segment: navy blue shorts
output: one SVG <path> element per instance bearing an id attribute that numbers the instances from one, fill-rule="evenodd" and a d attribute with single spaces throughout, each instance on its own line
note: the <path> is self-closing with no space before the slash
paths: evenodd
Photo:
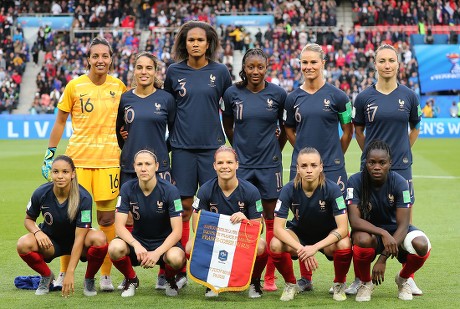
<path id="1" fill-rule="evenodd" d="M 153 251 L 163 244 L 164 240 L 159 241 L 155 242 L 150 242 L 149 246 L 144 242 L 142 240 L 138 240 L 144 248 L 148 251 Z M 137 256 L 135 252 L 134 247 L 128 244 L 130 251 L 129 257 L 133 266 L 139 266 L 140 262 L 138 261 Z M 164 255 L 164 253 L 157 262 L 157 266 L 158 265 L 162 268 L 164 268 L 165 264 L 163 259 Z M 184 250 L 180 242 L 179 242 L 173 247 L 178 247 L 183 250 Z"/>
<path id="2" fill-rule="evenodd" d="M 413 184 L 412 175 L 412 171 L 410 166 L 409 168 L 402 170 L 392 170 L 402 176 L 407 182 L 408 183 L 411 200 L 411 203 L 414 204 L 415 202 L 415 197 Z"/>
<path id="3" fill-rule="evenodd" d="M 186 197 L 195 196 L 198 186 L 215 177 L 216 177 L 216 173 L 213 167 L 214 159 L 215 149 L 205 150 L 193 150 L 172 148 L 172 178 L 174 181 L 176 186 L 179 190 L 181 196 Z"/>
<path id="4" fill-rule="evenodd" d="M 54 248 L 54 254 L 51 258 L 47 259 L 44 259 L 46 263 L 50 263 L 54 258 L 59 257 L 65 255 L 70 255 L 74 244 L 74 238 L 70 241 L 59 241 L 59 242 L 55 240 L 50 238 Z M 79 261 L 86 262 L 87 260 L 85 256 L 81 256 Z"/>
<path id="5" fill-rule="evenodd" d="M 237 176 L 248 181 L 258 188 L 262 199 L 277 199 L 281 190 L 283 186 L 282 176 L 283 176 L 282 166 L 270 168 L 263 168 L 259 169 L 245 168 L 239 167 L 237 171 Z"/>
<path id="6" fill-rule="evenodd" d="M 398 254 L 397 258 L 400 263 L 405 263 L 406 261 L 408 252 L 404 250 L 403 251 L 400 245 L 398 252 Z M 381 236 L 376 235 L 377 241 L 377 248 L 375 249 L 376 255 L 380 254 L 384 249 L 384 245 Z M 396 226 L 392 227 L 381 227 L 386 230 L 392 235 L 394 234 L 397 228 Z M 407 234 L 413 231 L 420 230 L 414 226 L 410 225 L 409 226 Z"/>

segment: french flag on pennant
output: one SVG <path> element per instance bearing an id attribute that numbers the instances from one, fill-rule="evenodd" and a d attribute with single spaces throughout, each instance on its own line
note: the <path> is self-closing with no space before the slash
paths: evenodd
<path id="1" fill-rule="evenodd" d="M 252 274 L 254 263 L 257 253 L 257 247 L 262 226 L 259 222 L 245 220 L 240 223 L 234 224 L 230 222 L 230 216 L 218 214 L 202 210 L 199 212 L 199 219 L 189 262 L 188 266 L 191 279 L 198 283 L 208 287 L 217 293 L 225 291 L 241 291 L 248 288 Z"/>

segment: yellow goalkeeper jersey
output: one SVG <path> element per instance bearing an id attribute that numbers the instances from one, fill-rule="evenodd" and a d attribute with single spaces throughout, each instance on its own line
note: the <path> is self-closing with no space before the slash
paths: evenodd
<path id="1" fill-rule="evenodd" d="M 94 85 L 87 75 L 83 75 L 70 81 L 65 88 L 57 107 L 62 111 L 70 113 L 72 122 L 73 133 L 70 139 L 65 153 L 72 158 L 76 167 L 87 168 L 100 168 L 119 167 L 120 150 L 117 141 L 115 129 L 118 110 L 121 95 L 126 91 L 126 87 L 122 81 L 112 76 L 108 75 L 104 84 L 100 85 Z"/>

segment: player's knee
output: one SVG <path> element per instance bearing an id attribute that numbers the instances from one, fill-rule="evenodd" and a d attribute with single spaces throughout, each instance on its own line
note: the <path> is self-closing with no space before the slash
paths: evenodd
<path id="1" fill-rule="evenodd" d="M 263 239 L 259 239 L 259 241 L 257 249 L 257 256 L 263 255 L 266 252 L 267 248 L 267 244 L 265 240 Z"/>
<path id="2" fill-rule="evenodd" d="M 418 236 L 412 240 L 412 245 L 417 255 L 421 256 L 425 256 L 428 253 L 429 249 L 429 242 L 427 238 L 423 236 Z"/>
<path id="3" fill-rule="evenodd" d="M 171 267 L 176 270 L 182 268 L 185 263 L 186 259 L 185 258 L 185 253 L 182 249 L 175 247 L 174 247 L 169 250 L 165 256 L 166 263 Z"/>
<path id="4" fill-rule="evenodd" d="M 33 245 L 33 241 L 31 237 L 30 238 L 31 234 L 26 234 L 18 239 L 17 244 L 17 252 L 20 254 L 25 254 L 30 252 Z M 36 243 L 35 237 L 34 240 Z"/>
<path id="5" fill-rule="evenodd" d="M 114 224 L 115 220 L 115 213 L 112 211 L 98 211 L 97 214 L 97 218 L 99 226 L 109 226 Z"/>
<path id="6" fill-rule="evenodd" d="M 105 245 L 107 243 L 107 239 L 105 235 L 102 231 L 91 230 L 90 233 L 86 234 L 89 239 L 90 244 L 97 247 Z"/>
<path id="7" fill-rule="evenodd" d="M 113 260 L 118 260 L 124 256 L 126 256 L 128 253 L 127 245 L 123 240 L 119 239 L 115 239 L 110 242 L 108 250 L 109 255 L 112 261 Z"/>
<path id="8" fill-rule="evenodd" d="M 270 243 L 270 251 L 273 253 L 277 254 L 282 253 L 283 244 L 280 240 L 275 237 L 273 237 Z"/>
<path id="9" fill-rule="evenodd" d="M 372 247 L 372 237 L 369 233 L 361 232 L 353 232 L 352 237 L 353 244 L 363 248 L 368 248 Z"/>
<path id="10" fill-rule="evenodd" d="M 338 250 L 350 249 L 351 247 L 351 241 L 349 237 L 347 235 L 346 237 L 341 239 L 341 240 L 336 243 L 336 246 Z"/>

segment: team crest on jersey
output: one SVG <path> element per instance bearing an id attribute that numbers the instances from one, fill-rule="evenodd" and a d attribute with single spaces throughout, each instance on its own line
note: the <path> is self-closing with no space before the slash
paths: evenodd
<path id="1" fill-rule="evenodd" d="M 112 91 L 109 91 L 109 92 L 112 97 L 113 98 L 114 98 L 116 93 Z"/>
<path id="2" fill-rule="evenodd" d="M 401 111 L 405 111 L 404 107 L 405 103 L 405 101 L 400 99 L 399 100 L 399 109 L 397 110 Z"/>
<path id="3" fill-rule="evenodd" d="M 393 206 L 394 204 L 394 196 L 392 194 L 388 194 L 388 199 L 390 206 Z"/>
<path id="4" fill-rule="evenodd" d="M 405 164 L 409 163 L 409 159 L 406 157 L 403 158 L 403 163 Z"/>
<path id="5" fill-rule="evenodd" d="M 157 208 L 156 212 L 159 213 L 163 213 L 164 211 L 163 206 L 163 202 L 161 201 L 157 201 Z"/>
<path id="6" fill-rule="evenodd" d="M 267 99 L 267 110 L 270 111 L 273 109 L 273 100 L 271 99 Z"/>
<path id="7" fill-rule="evenodd" d="M 330 105 L 330 100 L 326 99 L 324 99 L 323 104 L 324 104 L 323 111 L 329 111 L 331 110 Z"/>
<path id="8" fill-rule="evenodd" d="M 326 202 L 322 200 L 319 200 L 319 204 L 320 210 L 319 208 L 320 212 L 325 212 L 326 210 Z"/>
<path id="9" fill-rule="evenodd" d="M 210 74 L 209 86 L 214 88 L 216 86 L 215 82 L 216 78 L 213 74 Z"/>
<path id="10" fill-rule="evenodd" d="M 161 112 L 161 103 L 154 102 L 156 103 L 154 103 L 155 109 L 155 114 L 160 114 Z"/>
<path id="11" fill-rule="evenodd" d="M 238 201 L 239 211 L 243 213 L 245 212 L 245 203 L 240 201 Z"/>

